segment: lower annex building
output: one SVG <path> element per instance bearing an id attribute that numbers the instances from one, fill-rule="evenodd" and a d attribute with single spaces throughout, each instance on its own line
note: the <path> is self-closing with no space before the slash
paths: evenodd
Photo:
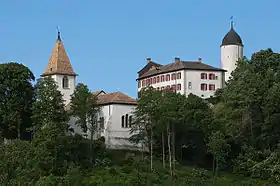
<path id="1" fill-rule="evenodd" d="M 143 87 L 152 86 L 158 90 L 170 89 L 179 93 L 187 95 L 191 93 L 203 98 L 208 98 L 214 95 L 215 90 L 223 87 L 230 78 L 231 73 L 236 67 L 236 61 L 243 57 L 243 44 L 241 38 L 235 31 L 231 23 L 230 31 L 224 36 L 221 46 L 221 68 L 213 67 L 202 62 L 201 58 L 194 62 L 180 60 L 180 58 L 175 58 L 173 62 L 166 65 L 162 65 L 152 61 L 149 57 L 147 63 L 138 73 L 138 94 Z M 95 138 L 104 137 L 107 148 L 123 149 L 139 149 L 141 145 L 136 145 L 129 142 L 131 121 L 133 112 L 137 105 L 137 100 L 121 92 L 106 93 L 104 90 L 92 92 L 98 99 L 98 103 L 101 107 L 101 111 L 98 115 L 98 128 L 95 134 Z M 76 78 L 78 75 L 74 72 L 60 36 L 60 32 L 58 32 L 58 36 L 46 69 L 41 77 L 52 77 L 58 85 L 58 90 L 61 91 L 67 109 L 71 109 L 71 96 L 74 92 L 76 85 Z M 69 122 L 69 126 L 73 129 L 73 134 L 80 134 L 89 138 L 90 136 L 89 132 L 83 132 L 80 128 L 75 125 L 77 118 L 72 117 Z"/>

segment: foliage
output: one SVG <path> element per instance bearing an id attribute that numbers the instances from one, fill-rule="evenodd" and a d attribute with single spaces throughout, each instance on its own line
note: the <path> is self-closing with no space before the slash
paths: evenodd
<path id="1" fill-rule="evenodd" d="M 58 87 L 54 81 L 51 77 L 47 77 L 45 78 L 39 79 L 35 86 L 35 95 L 36 101 L 33 103 L 32 108 L 32 118 L 34 122 L 34 124 L 32 128 L 31 128 L 33 135 L 34 135 L 48 124 L 50 125 L 54 125 L 54 126 L 50 128 L 55 128 L 55 130 L 61 134 L 65 133 L 67 128 L 66 123 L 68 120 L 67 114 L 64 108 L 64 103 L 62 97 L 62 95 L 58 89 Z"/>
<path id="2" fill-rule="evenodd" d="M 31 105 L 33 101 L 33 90 L 32 83 L 34 80 L 34 76 L 32 72 L 28 68 L 21 64 L 11 62 L 4 64 L 0 64 L 0 127 L 0 132 L 1 138 L 14 139 L 26 139 L 30 138 L 29 134 L 26 129 L 30 126 L 31 123 L 30 119 L 31 115 Z"/>

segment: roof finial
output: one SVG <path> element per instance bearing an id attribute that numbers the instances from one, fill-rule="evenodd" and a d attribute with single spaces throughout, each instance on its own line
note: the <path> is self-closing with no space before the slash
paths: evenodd
<path id="1" fill-rule="evenodd" d="M 58 36 L 58 40 L 61 40 L 59 27 L 57 25 Z"/>
<path id="2" fill-rule="evenodd" d="M 230 19 L 230 28 L 233 29 L 233 16 L 231 16 Z"/>

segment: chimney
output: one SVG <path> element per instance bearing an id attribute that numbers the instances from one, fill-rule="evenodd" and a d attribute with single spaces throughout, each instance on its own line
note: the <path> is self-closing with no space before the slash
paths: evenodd
<path id="1" fill-rule="evenodd" d="M 180 62 L 180 58 L 179 57 L 175 57 L 175 63 L 178 62 Z"/>
<path id="2" fill-rule="evenodd" d="M 151 58 L 149 58 L 151 57 L 147 58 L 147 63 L 151 62 Z"/>
<path id="3" fill-rule="evenodd" d="M 202 58 L 199 57 L 198 60 L 199 63 L 202 63 Z"/>

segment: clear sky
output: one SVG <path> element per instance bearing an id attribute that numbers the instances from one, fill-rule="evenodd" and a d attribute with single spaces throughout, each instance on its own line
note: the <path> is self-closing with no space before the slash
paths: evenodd
<path id="1" fill-rule="evenodd" d="M 248 56 L 261 49 L 271 48 L 275 51 L 280 52 L 280 0 L 274 0 L 164 0 L 83 0 L 79 1 L 69 0 L 1 0 L 0 5 L 0 63 L 11 61 L 19 62 L 29 67 L 37 77 L 45 70 L 53 47 L 57 37 L 56 26 L 60 27 L 62 38 L 75 72 L 79 74 L 77 81 L 87 84 L 92 91 L 103 89 L 106 92 L 121 91 L 133 97 L 137 96 L 137 73 L 146 63 L 146 58 L 151 57 L 153 61 L 163 64 L 170 63 L 176 56 L 186 61 L 194 61 L 201 57 L 203 62 L 220 68 L 220 45 L 223 37 L 229 29 L 230 21 L 230 16 L 234 16 L 236 30 L 240 35 L 245 45 L 244 55 Z"/>

